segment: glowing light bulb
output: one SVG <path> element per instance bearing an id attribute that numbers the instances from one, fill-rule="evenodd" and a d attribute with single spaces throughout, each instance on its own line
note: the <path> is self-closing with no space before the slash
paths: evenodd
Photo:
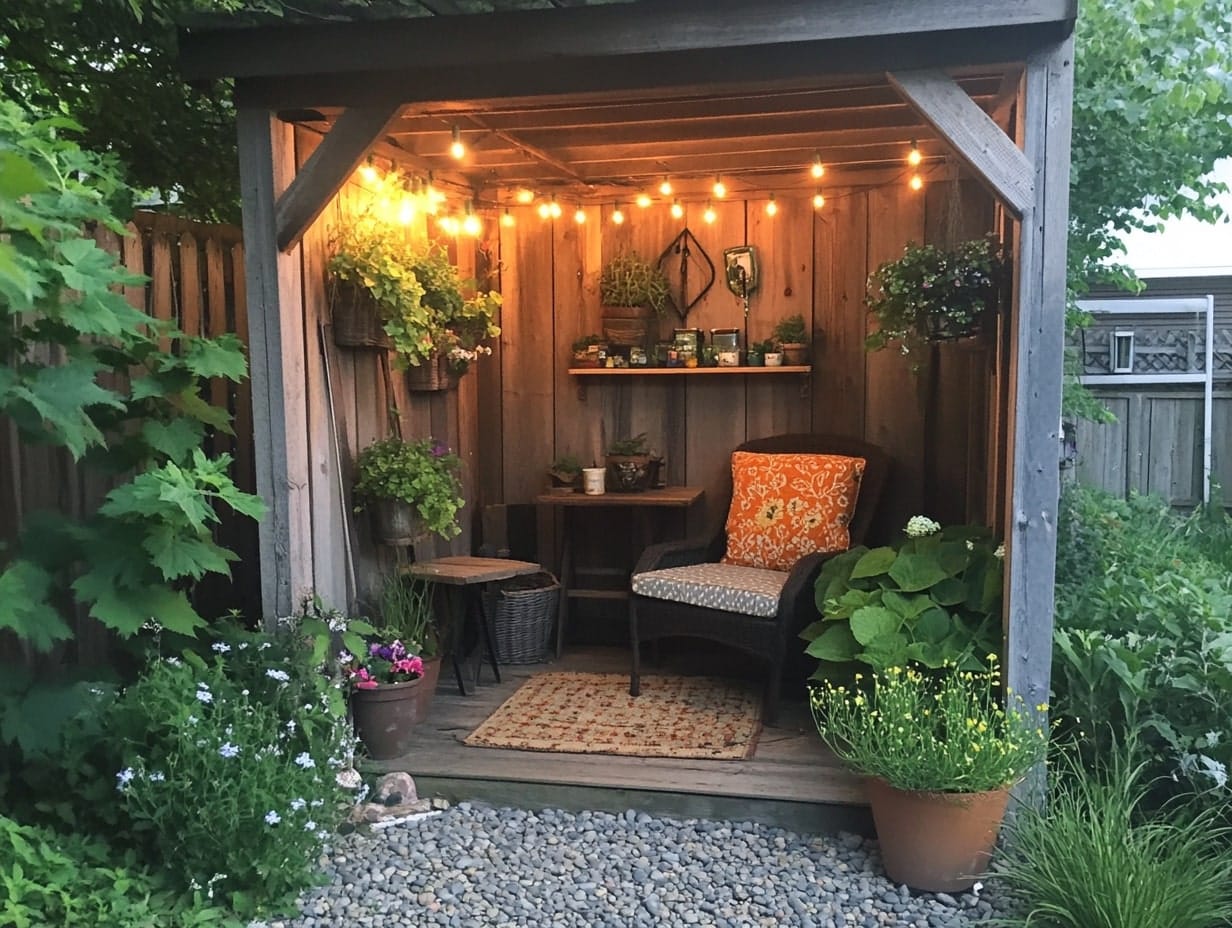
<path id="1" fill-rule="evenodd" d="M 716 213 L 712 205 L 711 201 L 708 200 L 703 215 L 703 221 L 708 224 L 713 224 L 717 217 Z"/>
<path id="2" fill-rule="evenodd" d="M 716 176 L 716 178 L 712 190 L 714 197 L 720 199 L 726 196 L 727 192 L 727 189 L 720 177 Z"/>
<path id="3" fill-rule="evenodd" d="M 562 210 L 554 194 L 549 203 L 549 213 L 552 219 L 560 218 L 562 214 Z"/>
<path id="4" fill-rule="evenodd" d="M 473 237 L 478 237 L 482 231 L 482 222 L 478 216 L 473 211 L 472 201 L 466 200 L 464 210 L 464 217 L 461 224 L 461 230 L 466 234 Z"/>
<path id="5" fill-rule="evenodd" d="M 416 212 L 416 206 L 413 197 L 406 195 L 400 200 L 398 216 L 399 222 L 403 225 L 409 225 L 414 219 Z"/>
<path id="6" fill-rule="evenodd" d="M 535 196 L 534 191 L 528 188 L 519 188 L 515 195 L 516 202 L 522 205 L 528 205 L 534 202 Z"/>
<path id="7" fill-rule="evenodd" d="M 770 193 L 768 201 L 765 208 L 766 214 L 772 217 L 776 215 L 778 211 L 778 207 L 774 193 Z"/>
<path id="8" fill-rule="evenodd" d="M 623 224 L 625 217 L 624 213 L 617 203 L 611 215 L 611 220 L 614 224 L 619 225 Z"/>
<path id="9" fill-rule="evenodd" d="M 652 203 L 652 199 L 645 191 L 638 193 L 636 200 L 636 205 L 640 208 L 644 209 L 649 207 Z"/>
<path id="10" fill-rule="evenodd" d="M 909 186 L 912 190 L 917 191 L 921 190 L 923 186 L 923 181 L 919 174 L 913 174 L 909 181 Z"/>
<path id="11" fill-rule="evenodd" d="M 811 174 L 814 179 L 819 179 L 823 177 L 825 172 L 825 168 L 821 158 L 820 153 L 816 153 L 810 169 Z"/>
<path id="12" fill-rule="evenodd" d="M 461 224 L 457 218 L 453 216 L 444 216 L 439 219 L 438 223 L 441 229 L 451 236 L 457 236 L 460 230 Z"/>
<path id="13" fill-rule="evenodd" d="M 366 182 L 373 183 L 378 179 L 378 174 L 373 164 L 371 159 L 359 168 L 360 177 Z"/>
<path id="14" fill-rule="evenodd" d="M 500 219 L 501 225 L 506 228 L 511 228 L 515 226 L 516 221 L 514 216 L 508 207 L 506 207 Z"/>
<path id="15" fill-rule="evenodd" d="M 574 219 L 577 224 L 581 225 L 585 223 L 587 218 L 585 210 L 579 206 L 574 213 Z"/>
<path id="16" fill-rule="evenodd" d="M 541 219 L 548 220 L 551 216 L 551 207 L 548 201 L 544 201 L 539 204 L 537 211 Z"/>
<path id="17" fill-rule="evenodd" d="M 673 189 L 673 185 L 668 177 L 664 176 L 659 188 L 660 193 L 664 196 L 671 196 Z"/>
<path id="18" fill-rule="evenodd" d="M 825 204 L 825 197 L 820 192 L 816 192 L 813 197 L 812 201 L 814 209 L 821 209 Z"/>
<path id="19" fill-rule="evenodd" d="M 922 161 L 922 155 L 918 148 L 915 140 L 912 140 L 911 144 L 911 148 L 907 157 L 907 161 L 909 165 L 914 167 L 920 165 Z"/>
<path id="20" fill-rule="evenodd" d="M 678 219 L 683 218 L 684 212 L 683 207 L 678 200 L 674 200 L 670 209 L 672 217 Z"/>
<path id="21" fill-rule="evenodd" d="M 466 148 L 461 139 L 460 130 L 456 123 L 452 128 L 452 138 L 450 148 L 450 153 L 453 158 L 457 160 L 464 159 L 466 152 Z"/>

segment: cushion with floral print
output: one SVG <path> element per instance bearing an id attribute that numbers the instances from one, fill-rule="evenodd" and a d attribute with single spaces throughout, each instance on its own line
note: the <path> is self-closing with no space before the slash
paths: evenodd
<path id="1" fill-rule="evenodd" d="M 853 515 L 866 462 L 863 458 L 836 455 L 791 453 L 770 454 L 737 451 L 732 454 L 733 496 L 726 523 L 727 547 L 722 562 L 773 570 L 789 570 L 801 557 L 816 552 L 826 553 L 845 550 L 850 546 L 849 523 Z"/>

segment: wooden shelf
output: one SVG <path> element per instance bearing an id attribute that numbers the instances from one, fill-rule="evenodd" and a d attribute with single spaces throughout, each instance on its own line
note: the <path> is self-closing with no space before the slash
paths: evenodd
<path id="1" fill-rule="evenodd" d="M 585 376 L 644 376 L 667 375 L 739 375 L 810 374 L 812 369 L 810 365 L 783 365 L 770 367 L 763 366 L 672 368 L 646 367 L 608 368 L 569 368 L 568 373 L 572 375 Z"/>

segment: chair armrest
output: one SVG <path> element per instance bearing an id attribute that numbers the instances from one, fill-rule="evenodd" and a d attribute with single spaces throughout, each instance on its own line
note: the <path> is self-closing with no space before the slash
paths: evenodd
<path id="1" fill-rule="evenodd" d="M 816 617 L 815 594 L 815 583 L 823 563 L 839 552 L 809 554 L 797 561 L 790 572 L 779 598 L 778 621 L 789 638 L 801 630 Z"/>
<path id="2" fill-rule="evenodd" d="M 633 570 L 633 574 L 672 567 L 683 566 L 703 563 L 707 561 L 711 542 L 705 538 L 693 538 L 684 540 L 654 544 L 645 548 Z"/>

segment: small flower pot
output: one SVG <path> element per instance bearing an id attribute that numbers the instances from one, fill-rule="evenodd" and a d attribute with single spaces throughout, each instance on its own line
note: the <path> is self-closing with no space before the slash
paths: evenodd
<path id="1" fill-rule="evenodd" d="M 350 699 L 352 713 L 357 734 L 372 759 L 385 760 L 403 756 L 409 752 L 413 742 L 414 728 L 427 718 L 437 686 L 442 659 L 437 657 L 424 661 L 424 675 L 415 680 L 398 683 L 379 684 L 375 689 L 357 689 L 352 691 Z"/>
<path id="2" fill-rule="evenodd" d="M 809 350 L 807 345 L 803 343 L 786 343 L 781 346 L 782 353 L 784 358 L 784 363 L 788 365 L 804 365 L 808 363 Z"/>
<path id="3" fill-rule="evenodd" d="M 942 793 L 898 790 L 879 778 L 865 781 L 886 875 L 894 881 L 922 891 L 954 893 L 969 890 L 987 869 L 1009 798 L 1009 786 L 992 791 L 973 793 Z"/>
<path id="4" fill-rule="evenodd" d="M 782 366 L 783 362 L 783 354 L 780 352 L 767 352 L 764 357 L 764 367 L 775 367 Z"/>

